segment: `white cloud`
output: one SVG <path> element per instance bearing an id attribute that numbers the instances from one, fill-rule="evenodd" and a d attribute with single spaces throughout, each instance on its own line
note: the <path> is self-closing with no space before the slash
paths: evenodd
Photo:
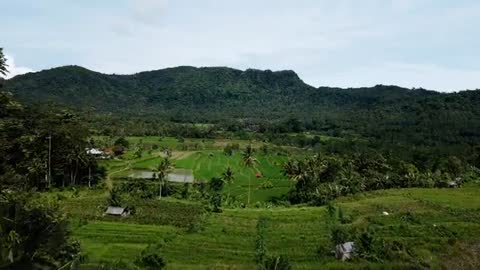
<path id="1" fill-rule="evenodd" d="M 480 44 L 478 36 L 480 4 L 476 1 L 396 0 L 298 0 L 252 0 L 232 1 L 210 0 L 124 0 L 113 6 L 103 1 L 96 1 L 94 5 L 80 1 L 74 5 L 83 9 L 72 8 L 72 4 L 67 1 L 57 1 L 55 8 L 45 8 L 42 17 L 28 16 L 23 17 L 19 14 L 0 16 L 0 23 L 14 26 L 1 33 L 9 44 L 2 45 L 12 50 L 26 52 L 24 65 L 34 65 L 40 69 L 68 64 L 77 64 L 101 72 L 122 74 L 182 65 L 205 66 L 229 66 L 234 68 L 291 69 L 297 72 L 302 79 L 313 85 L 352 87 L 378 84 L 398 84 L 408 87 L 423 87 L 438 90 L 453 90 L 480 87 L 480 61 L 476 51 Z"/>
<path id="2" fill-rule="evenodd" d="M 130 4 L 133 18 L 138 21 L 147 24 L 154 24 L 159 21 L 166 9 L 168 4 L 168 0 L 131 0 Z"/>
<path id="3" fill-rule="evenodd" d="M 13 56 L 6 54 L 5 56 L 7 60 L 6 62 L 8 66 L 7 67 L 8 72 L 5 78 L 8 79 L 12 78 L 15 76 L 31 72 L 33 72 L 33 69 L 27 67 L 17 66 L 16 64 Z"/>

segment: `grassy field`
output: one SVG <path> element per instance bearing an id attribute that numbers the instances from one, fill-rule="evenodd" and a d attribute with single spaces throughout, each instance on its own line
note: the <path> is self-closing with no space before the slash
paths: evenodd
<path id="1" fill-rule="evenodd" d="M 223 147 L 228 144 L 239 144 L 241 149 L 250 143 L 255 147 L 259 147 L 264 143 L 241 140 L 222 140 L 186 139 L 181 144 L 176 138 L 162 138 L 154 136 L 150 137 L 127 137 L 131 145 L 137 144 L 141 141 L 145 150 L 140 158 L 134 158 L 130 150 L 121 159 L 103 160 L 99 162 L 106 168 L 110 179 L 126 179 L 136 170 L 153 170 L 157 167 L 164 155 L 160 148 L 165 147 L 175 149 L 184 143 L 200 143 L 202 150 L 173 150 L 172 155 L 176 168 L 192 169 L 196 181 L 208 181 L 213 177 L 219 177 L 229 165 L 235 173 L 235 182 L 227 185 L 224 192 L 236 197 L 237 201 L 247 202 L 249 186 L 249 180 L 251 187 L 251 203 L 267 201 L 271 198 L 283 195 L 290 189 L 291 184 L 286 177 L 282 175 L 281 169 L 284 162 L 289 158 L 285 155 L 274 152 L 265 155 L 257 151 L 256 156 L 258 163 L 254 168 L 246 168 L 242 166 L 241 157 L 241 151 L 234 151 L 233 156 L 228 156 L 223 153 Z M 274 187 L 266 189 L 262 188 L 262 183 L 270 182 Z M 149 149 L 152 144 L 160 145 L 158 149 L 154 150 Z M 256 178 L 257 171 L 264 177 Z"/>
<path id="2" fill-rule="evenodd" d="M 81 196 L 63 200 L 66 211 L 70 213 L 72 218 L 81 217 L 89 221 L 74 225 L 74 236 L 80 240 L 83 249 L 88 258 L 88 263 L 84 265 L 84 269 L 91 269 L 101 261 L 114 261 L 120 258 L 130 262 L 144 248 L 149 244 L 162 243 L 161 253 L 168 263 L 168 269 L 251 269 L 255 267 L 253 263 L 257 221 L 261 216 L 269 219 L 266 237 L 267 250 L 270 254 L 287 255 L 293 263 L 294 269 L 345 268 L 356 269 L 361 266 L 374 268 L 403 266 L 395 261 L 373 263 L 361 260 L 354 263 L 338 263 L 327 250 L 334 249 L 329 240 L 330 234 L 326 221 L 327 212 L 325 207 L 312 207 L 225 209 L 223 213 L 200 215 L 173 207 L 167 205 L 182 203 L 170 200 L 146 204 L 144 223 L 133 219 L 113 219 L 84 215 L 83 209 L 97 209 L 103 195 L 99 192 L 90 192 Z M 454 253 L 464 249 L 470 249 L 480 241 L 480 184 L 473 184 L 460 189 L 411 189 L 380 191 L 339 199 L 335 202 L 336 206 L 342 208 L 351 220 L 342 226 L 362 228 L 368 225 L 375 227 L 378 236 L 384 239 L 396 240 L 406 244 L 414 256 L 418 259 L 417 264 L 430 268 L 442 268 L 454 269 L 462 265 L 475 262 L 468 252 Z M 192 220 L 196 220 L 195 226 L 180 226 L 166 222 L 155 215 L 195 216 Z M 389 212 L 389 216 L 382 215 L 383 210 Z"/>
<path id="3" fill-rule="evenodd" d="M 175 161 L 177 168 L 185 168 L 192 169 L 195 179 L 203 180 L 207 180 L 213 177 L 219 177 L 226 167 L 230 166 L 235 174 L 235 183 L 227 185 L 225 191 L 229 192 L 239 200 L 246 201 L 248 190 L 249 180 L 251 185 L 251 202 L 264 201 L 269 199 L 273 196 L 279 196 L 286 193 L 289 189 L 291 184 L 287 178 L 282 175 L 281 168 L 282 164 L 287 160 L 287 156 L 267 155 L 260 154 L 256 156 L 258 163 L 254 168 L 245 168 L 242 164 L 242 157 L 240 153 L 236 153 L 231 156 L 226 156 L 220 151 L 198 152 L 181 159 Z M 273 183 L 273 188 L 267 189 L 262 189 L 261 184 L 267 181 Z M 255 176 L 258 171 L 264 176 L 260 179 Z"/>
<path id="4" fill-rule="evenodd" d="M 173 159 L 176 167 L 191 169 L 196 179 L 206 181 L 221 174 L 228 165 L 235 171 L 235 182 L 224 189 L 245 203 L 250 179 L 252 186 L 252 204 L 248 208 L 226 209 L 221 213 L 208 213 L 200 202 L 179 200 L 171 198 L 145 200 L 129 196 L 125 203 L 135 208 L 135 214 L 126 218 L 104 217 L 103 212 L 106 206 L 107 194 L 101 190 L 82 190 L 79 195 L 72 192 L 62 192 L 61 204 L 72 221 L 74 236 L 81 242 L 82 248 L 88 259 L 82 267 L 86 269 L 96 269 L 100 263 L 111 263 L 120 259 L 130 264 L 138 254 L 150 244 L 159 244 L 162 257 L 167 261 L 168 269 L 251 269 L 256 267 L 254 263 L 255 243 L 257 235 L 256 226 L 259 219 L 265 217 L 269 220 L 265 237 L 268 254 L 287 255 L 295 269 L 392 269 L 411 269 L 413 265 L 420 268 L 447 269 L 478 269 L 480 246 L 480 183 L 473 183 L 459 189 L 402 189 L 371 192 L 337 199 L 334 203 L 337 209 L 341 208 L 346 219 L 338 226 L 355 232 L 373 228 L 376 237 L 382 241 L 398 243 L 408 249 L 402 256 L 412 258 L 407 265 L 398 258 L 385 261 L 364 260 L 360 259 L 354 262 L 338 262 L 331 253 L 334 247 L 331 241 L 331 222 L 326 207 L 310 207 L 302 206 L 262 208 L 255 204 L 286 193 L 292 184 L 281 174 L 281 166 L 289 157 L 273 151 L 266 155 L 257 152 L 256 157 L 259 162 L 255 168 L 244 168 L 241 164 L 241 154 L 238 150 L 231 156 L 226 156 L 221 150 L 231 140 L 186 140 L 182 142 L 172 138 L 146 137 L 128 137 L 131 143 L 143 142 L 147 149 L 149 144 L 160 144 L 173 149 Z M 120 160 L 110 160 L 102 162 L 114 184 L 128 176 L 134 170 L 155 169 L 162 156 L 161 149 L 145 151 L 141 158 L 134 158 L 129 152 Z M 184 142 L 203 144 L 199 150 L 178 150 Z M 272 189 L 262 189 L 261 184 L 268 181 L 274 185 Z M 262 172 L 263 178 L 256 179 L 255 172 Z M 238 141 L 243 147 L 250 141 Z M 382 215 L 385 210 L 389 216 Z"/>
<path id="5" fill-rule="evenodd" d="M 282 164 L 288 159 L 286 156 L 256 154 L 258 164 L 253 168 L 246 168 L 242 166 L 241 157 L 241 153 L 236 153 L 231 156 L 224 155 L 222 151 L 216 150 L 208 151 L 173 152 L 174 162 L 176 168 L 192 169 L 196 181 L 202 181 L 207 182 L 213 177 L 220 177 L 223 171 L 230 165 L 235 174 L 235 179 L 234 183 L 226 185 L 225 192 L 230 192 L 231 196 L 236 196 L 237 200 L 246 202 L 248 190 L 249 180 L 251 185 L 251 202 L 266 201 L 275 196 L 280 196 L 286 193 L 290 188 L 292 183 L 281 173 Z M 160 154 L 142 157 L 142 159 L 126 161 L 108 161 L 110 170 L 122 168 L 129 168 L 115 174 L 111 177 L 118 179 L 122 179 L 128 177 L 135 170 L 154 170 L 161 160 Z M 260 186 L 267 181 L 273 184 L 273 188 L 264 189 Z M 257 171 L 262 174 L 262 178 L 256 178 Z"/>

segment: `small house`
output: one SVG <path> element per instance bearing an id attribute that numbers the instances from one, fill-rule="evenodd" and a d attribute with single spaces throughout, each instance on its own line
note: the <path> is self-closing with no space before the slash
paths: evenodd
<path id="1" fill-rule="evenodd" d="M 130 213 L 130 211 L 126 208 L 121 207 L 109 206 L 105 212 L 105 214 L 115 216 L 120 216 L 124 217 L 129 215 Z"/>
<path id="2" fill-rule="evenodd" d="M 256 172 L 256 178 L 262 178 L 263 176 L 261 172 Z"/>
<path id="3" fill-rule="evenodd" d="M 104 153 L 104 152 L 96 148 L 90 148 L 92 149 L 87 148 L 86 151 L 87 154 L 90 155 L 97 157 L 99 157 L 105 154 Z"/>
<path id="4" fill-rule="evenodd" d="M 355 250 L 355 246 L 354 242 L 346 242 L 342 244 L 337 244 L 335 250 L 336 258 L 343 261 L 351 259 L 353 257 Z"/>
<path id="5" fill-rule="evenodd" d="M 448 187 L 451 188 L 458 188 L 460 185 L 458 181 L 449 181 L 448 183 Z"/>

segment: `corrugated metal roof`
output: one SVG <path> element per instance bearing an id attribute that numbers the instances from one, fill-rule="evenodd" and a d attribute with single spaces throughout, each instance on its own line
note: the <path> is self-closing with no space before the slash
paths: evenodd
<path id="1" fill-rule="evenodd" d="M 125 208 L 121 207 L 117 207 L 109 206 L 106 211 L 105 213 L 107 214 L 114 215 L 121 215 L 125 212 Z"/>

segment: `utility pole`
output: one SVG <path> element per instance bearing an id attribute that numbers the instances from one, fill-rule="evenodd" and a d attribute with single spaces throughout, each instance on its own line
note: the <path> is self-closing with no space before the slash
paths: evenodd
<path id="1" fill-rule="evenodd" d="M 48 177 L 47 182 L 48 188 L 50 188 L 51 182 L 51 145 L 52 137 L 50 134 L 47 138 L 49 141 L 48 158 Z"/>

